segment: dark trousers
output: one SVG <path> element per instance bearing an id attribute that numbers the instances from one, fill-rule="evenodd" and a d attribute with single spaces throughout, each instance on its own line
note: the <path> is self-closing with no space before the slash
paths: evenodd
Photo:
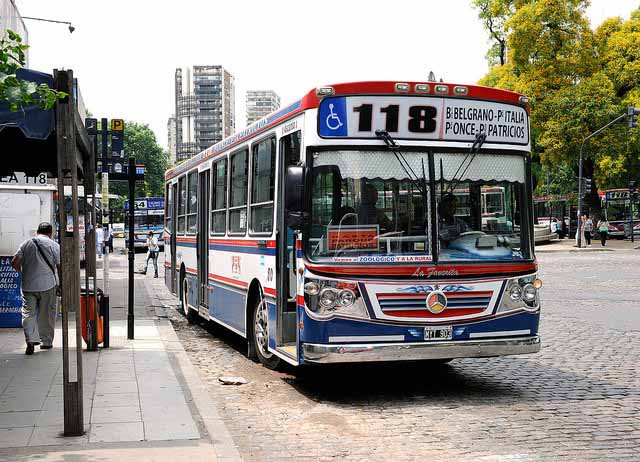
<path id="1" fill-rule="evenodd" d="M 591 245 L 591 240 L 592 238 L 591 231 L 584 231 L 584 234 L 587 245 Z"/>
<path id="2" fill-rule="evenodd" d="M 604 246 L 606 245 L 606 241 L 608 236 L 608 232 L 604 231 L 605 232 L 601 231 L 600 232 L 601 245 Z"/>

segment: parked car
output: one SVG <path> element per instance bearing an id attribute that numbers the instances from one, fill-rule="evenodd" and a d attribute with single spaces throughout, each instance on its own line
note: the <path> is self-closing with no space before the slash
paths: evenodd
<path id="1" fill-rule="evenodd" d="M 536 245 L 538 244 L 547 243 L 558 238 L 558 234 L 550 229 L 549 225 L 539 224 L 534 225 L 534 241 Z"/>
<path id="2" fill-rule="evenodd" d="M 545 226 L 550 229 L 551 233 L 556 233 L 560 239 L 564 239 L 566 237 L 568 226 L 568 216 L 565 222 L 565 226 L 563 226 L 561 220 L 555 217 L 538 217 L 538 224 Z"/>

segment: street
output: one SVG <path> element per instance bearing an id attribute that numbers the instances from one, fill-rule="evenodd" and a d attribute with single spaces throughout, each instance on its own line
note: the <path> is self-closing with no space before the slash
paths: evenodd
<path id="1" fill-rule="evenodd" d="M 640 349 L 640 307 L 637 302 L 637 250 L 580 253 L 572 252 L 539 253 L 540 273 L 544 282 L 541 330 L 543 350 L 532 356 L 456 360 L 442 367 L 423 363 L 321 367 L 273 372 L 246 358 L 244 340 L 213 324 L 190 326 L 179 311 L 167 310 L 184 348 L 198 371 L 245 461 L 301 460 L 398 461 L 429 460 L 640 460 L 640 375 L 636 362 Z M 230 375 L 247 378 L 250 384 L 239 386 L 222 386 L 217 377 Z"/>

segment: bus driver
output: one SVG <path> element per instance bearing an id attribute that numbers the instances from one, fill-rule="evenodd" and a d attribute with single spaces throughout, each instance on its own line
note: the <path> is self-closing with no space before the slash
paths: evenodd
<path id="1" fill-rule="evenodd" d="M 447 246 L 450 242 L 456 240 L 461 233 L 470 231 L 469 227 L 465 221 L 455 216 L 458 205 L 458 201 L 454 194 L 448 193 L 441 200 L 438 208 L 439 212 L 439 232 L 440 240 Z"/>

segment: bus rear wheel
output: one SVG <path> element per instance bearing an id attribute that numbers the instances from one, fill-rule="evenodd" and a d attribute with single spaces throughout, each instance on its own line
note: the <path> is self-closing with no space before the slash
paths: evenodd
<path id="1" fill-rule="evenodd" d="M 281 361 L 278 357 L 268 350 L 268 311 L 266 301 L 261 297 L 254 302 L 253 314 L 252 333 L 250 341 L 253 342 L 254 349 L 260 362 L 266 367 L 273 370 L 278 368 Z"/>
<path id="2" fill-rule="evenodd" d="M 182 281 L 182 308 L 185 315 L 189 324 L 193 324 L 197 322 L 198 315 L 195 311 L 189 308 L 188 299 L 188 281 L 186 277 Z"/>

